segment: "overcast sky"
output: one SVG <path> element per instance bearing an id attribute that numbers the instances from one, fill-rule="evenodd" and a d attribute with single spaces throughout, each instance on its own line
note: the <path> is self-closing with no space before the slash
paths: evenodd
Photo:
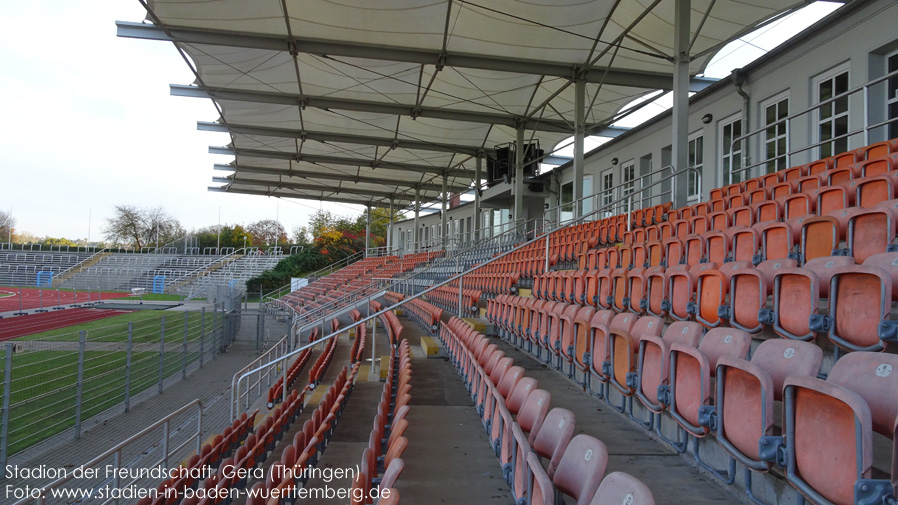
<path id="1" fill-rule="evenodd" d="M 309 215 L 321 207 L 318 202 L 207 192 L 213 173 L 212 164 L 229 162 L 233 158 L 208 154 L 207 146 L 227 144 L 229 137 L 225 134 L 196 131 L 196 121 L 216 121 L 217 115 L 211 101 L 169 96 L 169 83 L 192 84 L 193 76 L 172 44 L 116 37 L 115 20 L 141 21 L 146 13 L 137 0 L 34 1 L 4 2 L 0 10 L 3 21 L 0 39 L 0 209 L 13 211 L 19 230 L 43 236 L 102 239 L 102 227 L 115 205 L 162 206 L 188 229 L 217 224 L 220 209 L 222 223 L 247 223 L 258 220 L 278 218 L 287 230 L 306 223 Z M 796 19 L 777 24 L 760 36 L 746 36 L 749 43 L 722 62 L 722 67 L 735 68 L 764 52 L 831 10 L 832 6 L 812 6 Z M 339 215 L 358 215 L 363 207 L 325 202 L 324 208 Z M 723 54 L 735 52 L 725 47 Z"/>

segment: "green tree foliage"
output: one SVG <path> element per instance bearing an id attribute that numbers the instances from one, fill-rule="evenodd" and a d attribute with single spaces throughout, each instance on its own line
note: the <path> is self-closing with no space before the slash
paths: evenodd
<path id="1" fill-rule="evenodd" d="M 310 217 L 308 226 L 294 228 L 293 232 L 295 243 L 305 245 L 303 241 L 309 244 L 301 253 L 290 256 L 280 262 L 275 268 L 247 281 L 248 288 L 251 292 L 266 291 L 277 289 L 289 283 L 291 277 L 302 277 L 365 249 L 366 216 L 364 212 L 354 219 L 335 215 L 325 210 L 320 210 Z M 385 244 L 390 214 L 388 209 L 374 208 L 371 213 L 371 234 L 370 247 L 377 247 Z M 394 222 L 404 218 L 400 212 L 394 212 Z"/>
<path id="2" fill-rule="evenodd" d="M 248 247 L 252 246 L 253 239 L 243 226 L 226 224 L 220 226 L 220 236 L 218 226 L 210 226 L 198 229 L 194 232 L 194 236 L 198 239 L 198 245 L 201 249 L 210 248 L 214 248 L 220 245 L 220 248 L 233 248 L 238 249 L 243 248 L 245 244 Z"/>

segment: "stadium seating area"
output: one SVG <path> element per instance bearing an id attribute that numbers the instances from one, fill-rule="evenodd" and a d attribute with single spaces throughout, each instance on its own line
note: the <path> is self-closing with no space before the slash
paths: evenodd
<path id="1" fill-rule="evenodd" d="M 574 436 L 575 424 L 574 413 L 559 407 L 550 410 L 551 393 L 537 388 L 537 380 L 524 376 L 524 369 L 489 342 L 489 338 L 477 332 L 457 317 L 441 325 L 440 337 L 460 375 L 471 394 L 515 498 L 519 503 L 554 504 L 558 495 L 570 496 L 578 503 L 629 503 L 654 504 L 653 495 L 645 485 L 628 474 L 617 472 L 605 475 L 608 453 L 602 441 L 585 434 Z"/>
<path id="2" fill-rule="evenodd" d="M 363 452 L 360 466 L 361 470 L 353 483 L 353 494 L 352 505 L 364 505 L 372 502 L 371 486 L 377 486 L 389 492 L 380 491 L 382 497 L 377 503 L 381 505 L 397 504 L 399 499 L 399 493 L 393 486 L 404 468 L 404 462 L 401 457 L 408 445 L 408 439 L 403 436 L 408 426 L 407 416 L 410 409 L 409 405 L 411 386 L 410 348 L 407 340 L 402 340 L 398 347 L 391 351 L 387 378 L 369 439 L 369 445 Z"/>
<path id="3" fill-rule="evenodd" d="M 541 271 L 547 259 L 534 244 L 505 258 L 505 272 L 533 278 L 531 297 L 499 294 L 489 299 L 486 314 L 500 336 L 553 367 L 684 452 L 691 443 L 697 463 L 732 484 L 737 461 L 750 471 L 767 472 L 776 465 L 799 492 L 817 503 L 854 503 L 854 495 L 876 501 L 893 492 L 887 465 L 873 467 L 874 435 L 895 439 L 897 378 L 891 373 L 898 360 L 889 345 L 898 339 L 891 306 L 898 298 L 898 253 L 895 244 L 898 203 L 898 141 L 892 140 L 714 190 L 709 201 L 676 210 L 663 205 L 570 227 L 554 233 L 549 245 L 549 271 Z M 728 469 L 714 469 L 701 458 L 699 439 L 712 436 L 732 458 Z M 678 439 L 668 440 L 661 429 L 662 412 L 677 423 Z M 634 396 L 649 418 L 641 420 L 634 409 Z M 782 425 L 773 418 L 777 409 L 783 408 Z M 753 498 L 749 475 L 746 479 L 747 493 Z"/>
<path id="4" fill-rule="evenodd" d="M 360 298 L 379 291 L 376 279 L 392 278 L 410 271 L 423 264 L 429 262 L 444 254 L 440 251 L 411 254 L 401 258 L 396 256 L 382 256 L 363 259 L 337 271 L 314 281 L 303 287 L 280 298 L 284 302 L 298 310 L 302 308 L 304 313 L 319 310 L 326 310 L 344 305 L 346 301 L 343 297 L 352 296 Z"/>
<path id="5" fill-rule="evenodd" d="M 372 314 L 402 302 L 407 317 L 440 339 L 470 396 L 506 482 L 518 504 L 574 503 L 654 503 L 653 491 L 637 478 L 610 468 L 607 448 L 599 438 L 578 432 L 574 413 L 552 404 L 552 394 L 494 342 L 459 317 L 479 318 L 481 309 L 499 337 L 570 380 L 682 454 L 690 450 L 696 464 L 730 485 L 742 467 L 747 498 L 761 504 L 752 487 L 752 475 L 767 474 L 780 478 L 814 503 L 884 503 L 896 494 L 898 409 L 898 358 L 892 345 L 898 338 L 898 319 L 891 314 L 898 292 L 898 144 L 895 140 L 713 190 L 711 200 L 680 209 L 664 204 L 563 228 L 495 260 L 491 257 L 505 252 L 484 245 L 453 260 L 431 263 L 439 254 L 371 258 L 359 261 L 282 298 L 295 308 L 338 310 L 347 307 L 345 294 L 375 291 L 375 281 L 414 270 L 432 284 L 414 284 L 409 294 L 391 291 L 368 307 Z M 389 309 L 377 317 L 389 336 L 390 360 L 377 413 L 353 488 L 360 491 L 352 504 L 399 503 L 396 481 L 402 472 L 411 396 L 411 349 L 399 317 Z M 289 389 L 311 359 L 311 350 L 299 354 L 268 392 L 269 416 L 250 434 L 255 414 L 241 418 L 186 463 L 252 468 L 263 463 L 324 376 L 340 340 L 330 338 L 310 367 L 308 385 Z M 358 372 L 369 329 L 357 325 L 349 361 L 323 396 L 314 413 L 255 488 L 286 491 L 304 485 L 300 477 L 281 478 L 281 467 L 297 470 L 316 465 L 340 418 Z M 203 482 L 164 481 L 159 488 L 200 486 L 221 489 L 246 486 L 247 482 L 215 476 Z M 407 297 L 472 265 L 482 268 L 414 300 Z M 310 342 L 340 330 L 341 322 L 336 317 L 311 331 Z M 389 498 L 371 500 L 371 490 L 378 486 L 392 490 Z M 725 465 L 710 463 L 709 450 L 724 455 Z M 222 503 L 216 499 L 184 500 L 186 505 Z M 355 308 L 349 314 L 354 323 L 364 318 Z"/>

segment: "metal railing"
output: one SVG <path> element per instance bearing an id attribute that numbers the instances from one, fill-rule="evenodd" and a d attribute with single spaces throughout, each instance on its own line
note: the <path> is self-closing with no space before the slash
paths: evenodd
<path id="1" fill-rule="evenodd" d="M 241 402 L 247 410 L 255 398 L 261 397 L 274 382 L 281 370 L 279 367 L 283 356 L 289 352 L 291 348 L 295 346 L 296 336 L 290 332 L 272 345 L 268 350 L 239 370 L 234 376 L 241 376 L 251 370 L 255 373 L 255 378 L 244 387 L 241 393 L 240 384 L 232 378 L 230 409 L 230 419 L 235 419 L 239 414 Z M 256 397 L 252 396 L 252 390 L 256 390 Z"/>
<path id="2" fill-rule="evenodd" d="M 158 450 L 161 454 L 158 460 L 141 463 L 141 467 L 147 469 L 160 467 L 168 469 L 171 462 L 182 459 L 190 445 L 195 446 L 195 451 L 199 455 L 203 433 L 203 403 L 197 399 L 176 410 L 144 429 L 79 467 L 83 470 L 78 474 L 73 471 L 66 472 L 65 476 L 57 479 L 39 488 L 30 489 L 27 497 L 18 500 L 12 505 L 45 504 L 48 498 L 54 498 L 53 490 L 57 490 L 72 480 L 78 480 L 78 487 L 84 490 L 86 484 L 96 485 L 93 490 L 102 489 L 104 484 L 107 490 L 122 490 L 145 480 L 137 475 L 122 479 L 128 472 L 119 472 L 129 466 L 130 461 L 124 461 L 128 453 L 140 453 L 140 460 L 150 456 Z M 92 496 L 79 501 L 91 502 L 103 505 L 110 503 L 119 503 L 120 499 L 112 497 L 99 498 L 99 492 L 96 498 Z M 176 439 L 184 439 L 172 446 L 173 431 L 172 422 L 181 417 L 187 417 L 176 427 L 177 435 Z M 195 417 L 195 430 L 189 432 L 182 429 L 186 424 L 191 424 Z M 127 450 L 145 438 L 150 438 L 149 441 L 144 440 L 136 450 Z M 92 474 L 96 477 L 84 477 Z M 157 433 L 162 427 L 162 434 Z M 145 444 L 149 442 L 149 448 Z"/>
<path id="3" fill-rule="evenodd" d="M 444 238 L 440 236 L 419 240 L 418 242 L 408 241 L 403 244 L 391 246 L 393 252 L 407 254 L 417 252 L 427 252 L 433 250 L 446 250 L 447 253 L 451 253 L 458 249 L 463 249 L 472 247 L 500 236 L 510 236 L 516 233 L 522 237 L 538 228 L 539 219 L 526 220 L 522 218 L 510 222 L 481 227 L 464 233 L 464 237 L 450 236 L 445 237 L 446 247 L 443 247 Z M 470 235 L 470 239 L 464 238 Z M 473 238 L 478 236 L 481 238 Z"/>
<path id="4" fill-rule="evenodd" d="M 605 217 L 603 213 L 612 214 L 632 211 L 634 207 L 642 208 L 650 205 L 642 205 L 643 203 L 656 201 L 660 203 L 665 201 L 664 197 L 668 196 L 668 201 L 672 201 L 676 188 L 672 182 L 671 189 L 648 195 L 641 194 L 646 190 L 654 187 L 663 182 L 675 179 L 672 175 L 646 185 L 646 180 L 651 180 L 667 168 L 672 170 L 672 165 L 662 167 L 660 171 L 642 175 L 629 182 L 617 186 L 608 191 L 601 191 L 545 210 L 543 218 L 545 227 L 554 228 L 566 226 L 574 220 L 574 211 L 578 205 L 582 208 L 583 204 L 590 203 L 590 208 L 599 210 L 602 199 L 609 198 L 611 203 L 604 205 L 608 210 L 598 214 L 588 211 L 598 218 Z M 684 173 L 693 172 L 697 180 L 697 194 L 702 195 L 702 174 L 698 168 L 690 166 L 684 169 Z M 565 219 L 563 214 L 571 212 L 571 217 Z M 628 189 L 629 193 L 624 194 Z"/>
<path id="5" fill-rule="evenodd" d="M 78 272 L 83 271 L 85 265 L 89 265 L 94 263 L 96 258 L 101 257 L 102 254 L 106 252 L 106 248 L 104 248 L 95 252 L 95 253 L 56 275 L 54 281 L 58 285 L 66 279 L 59 280 L 64 276 L 70 273 L 75 274 L 75 269 L 78 269 Z"/>
<path id="6" fill-rule="evenodd" d="M 785 168 L 790 168 L 792 156 L 824 145 L 838 140 L 852 137 L 863 133 L 863 145 L 869 145 L 869 131 L 897 122 L 898 119 L 890 119 L 869 125 L 869 106 L 870 88 L 883 83 L 892 78 L 898 77 L 898 71 L 894 71 L 878 78 L 871 80 L 864 84 L 850 89 L 778 120 L 733 139 L 730 152 L 735 152 L 736 146 L 740 145 L 743 164 L 741 168 L 731 171 L 731 174 L 743 174 L 753 169 L 781 159 L 785 160 Z M 810 143 L 802 147 L 793 149 L 791 122 L 797 118 L 813 114 L 822 107 L 847 98 L 859 92 L 863 92 L 863 126 L 832 138 Z M 786 134 L 785 139 L 785 153 L 756 163 L 745 165 L 745 160 L 750 159 L 749 153 L 746 152 L 744 142 L 779 125 L 785 125 Z M 750 178 L 744 175 L 743 180 Z"/>

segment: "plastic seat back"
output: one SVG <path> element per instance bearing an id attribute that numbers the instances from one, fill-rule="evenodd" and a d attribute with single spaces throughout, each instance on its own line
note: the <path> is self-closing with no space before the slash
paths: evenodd
<path id="1" fill-rule="evenodd" d="M 750 362 L 736 356 L 722 356 L 718 361 L 716 379 L 716 412 L 718 420 L 717 440 L 729 453 L 744 465 L 754 470 L 767 471 L 772 463 L 760 460 L 759 443 L 760 437 L 774 435 L 774 401 L 781 401 L 784 382 L 787 376 L 796 375 L 808 377 L 817 377 L 823 358 L 822 349 L 814 343 L 771 339 L 761 343 L 753 354 Z"/>
<path id="2" fill-rule="evenodd" d="M 856 199 L 858 207 L 867 208 L 872 207 L 882 202 L 896 198 L 896 190 L 898 190 L 898 173 L 893 172 L 882 175 L 860 179 L 856 180 L 857 184 L 857 190 Z"/>
<path id="3" fill-rule="evenodd" d="M 764 261 L 774 259 L 786 259 L 790 257 L 794 247 L 798 242 L 798 238 L 791 224 L 787 222 L 768 223 L 760 230 L 761 236 L 761 244 L 760 261 Z"/>
<path id="4" fill-rule="evenodd" d="M 854 257 L 857 263 L 862 263 L 873 254 L 887 252 L 893 244 L 898 228 L 898 219 L 895 212 L 885 207 L 876 207 L 856 212 L 848 221 L 846 246 L 848 254 Z"/>
<path id="5" fill-rule="evenodd" d="M 537 380 L 531 377 L 522 377 L 515 386 L 512 392 L 507 398 L 505 403 L 510 413 L 517 414 L 520 410 L 532 391 L 536 390 L 538 385 Z"/>
<path id="6" fill-rule="evenodd" d="M 655 503 L 653 495 L 650 489 L 642 482 L 629 474 L 621 472 L 614 472 L 609 474 L 603 479 L 589 505 L 654 505 Z"/>
<path id="7" fill-rule="evenodd" d="M 591 502 L 597 490 L 604 475 L 608 460 L 608 452 L 603 442 L 589 435 L 581 434 L 573 438 L 567 446 L 554 474 L 553 481 L 558 491 L 574 498 L 576 505 L 586 505 Z"/>
<path id="8" fill-rule="evenodd" d="M 665 405 L 658 400 L 658 386 L 667 384 L 669 367 L 668 358 L 670 346 L 675 343 L 696 347 L 700 340 L 704 330 L 700 324 L 692 322 L 674 322 L 663 332 L 663 337 L 645 336 L 639 341 L 639 350 L 637 358 L 637 396 L 645 406 L 654 412 L 661 412 Z"/>
<path id="9" fill-rule="evenodd" d="M 579 370 L 585 371 L 587 366 L 586 355 L 589 351 L 590 347 L 591 327 L 591 322 L 596 312 L 594 308 L 588 306 L 582 308 L 574 319 L 572 332 L 573 344 L 573 358 Z"/>
<path id="10" fill-rule="evenodd" d="M 834 344 L 851 351 L 879 351 L 885 348 L 879 333 L 879 323 L 890 318 L 893 296 L 892 276 L 888 272 L 877 266 L 861 265 L 853 265 L 839 268 L 835 270 L 831 279 L 829 295 L 829 315 L 825 319 L 825 325 L 828 329 L 828 337 Z M 888 265 L 894 272 L 898 267 L 889 263 Z"/>
<path id="11" fill-rule="evenodd" d="M 553 477 L 563 454 L 573 435 L 575 416 L 570 410 L 557 407 L 549 411 L 532 442 L 533 451 L 538 455 L 549 460 L 547 471 L 549 478 Z"/>
<path id="12" fill-rule="evenodd" d="M 547 390 L 537 389 L 532 391 L 523 404 L 516 417 L 516 421 L 523 431 L 530 434 L 530 443 L 534 439 L 548 412 L 551 399 L 551 395 Z"/>
<path id="13" fill-rule="evenodd" d="M 709 404 L 712 392 L 711 377 L 715 375 L 718 361 L 724 356 L 744 358 L 747 354 L 751 344 L 751 336 L 746 332 L 732 328 L 716 328 L 708 331 L 697 349 L 681 344 L 672 344 L 670 354 L 670 388 L 671 398 L 670 411 L 675 420 L 693 436 L 702 437 L 708 433 L 708 428 L 699 423 L 699 412 L 701 407 Z"/>
<path id="14" fill-rule="evenodd" d="M 898 410 L 898 402 L 893 401 L 898 393 L 898 356 L 880 353 L 856 352 L 845 355 L 834 364 L 826 381 L 811 378 L 791 376 L 785 382 L 784 409 L 787 473 L 787 480 L 816 502 L 827 500 L 836 503 L 855 503 L 855 486 L 858 480 L 870 478 L 873 458 L 872 437 L 873 430 L 889 437 L 894 436 L 894 425 Z"/>
<path id="15" fill-rule="evenodd" d="M 628 383 L 627 378 L 628 374 L 636 371 L 636 356 L 640 340 L 645 337 L 660 337 L 663 327 L 663 321 L 660 317 L 646 316 L 638 319 L 629 331 L 612 327 L 609 341 L 610 347 L 609 351 L 612 368 L 612 383 L 623 395 L 631 395 L 634 390 Z"/>
<path id="16" fill-rule="evenodd" d="M 666 294 L 667 284 L 667 275 L 664 267 L 656 267 L 648 270 L 646 274 L 646 285 L 645 289 L 646 307 L 647 313 L 654 316 L 663 317 L 667 315 L 666 304 L 663 303 Z"/>

